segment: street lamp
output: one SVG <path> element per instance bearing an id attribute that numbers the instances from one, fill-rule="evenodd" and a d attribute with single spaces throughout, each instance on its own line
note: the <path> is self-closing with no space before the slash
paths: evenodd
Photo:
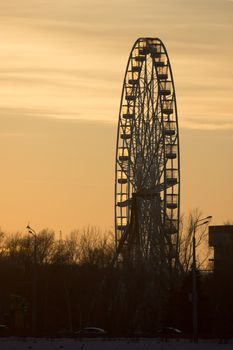
<path id="1" fill-rule="evenodd" d="M 27 229 L 29 234 L 31 234 L 34 238 L 34 263 L 33 280 L 32 299 L 33 300 L 32 319 L 32 331 L 34 336 L 36 336 L 37 330 L 37 234 L 34 229 L 33 229 L 28 225 L 27 224 Z"/>
<path id="2" fill-rule="evenodd" d="M 193 340 L 196 344 L 198 341 L 198 328 L 197 307 L 197 293 L 196 272 L 196 231 L 197 227 L 207 224 L 208 224 L 212 216 L 208 216 L 202 219 L 196 220 L 193 227 L 193 237 L 192 244 L 193 252 L 192 273 L 192 296 L 193 316 Z"/>

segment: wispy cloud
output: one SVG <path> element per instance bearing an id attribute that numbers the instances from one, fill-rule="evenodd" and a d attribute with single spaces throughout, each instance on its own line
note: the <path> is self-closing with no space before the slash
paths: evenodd
<path id="1" fill-rule="evenodd" d="M 211 119 L 207 118 L 202 118 L 198 117 L 188 118 L 182 119 L 180 123 L 180 127 L 186 129 L 205 130 L 220 130 L 218 131 L 225 130 L 233 130 L 233 116 L 230 118 L 215 121 Z"/>

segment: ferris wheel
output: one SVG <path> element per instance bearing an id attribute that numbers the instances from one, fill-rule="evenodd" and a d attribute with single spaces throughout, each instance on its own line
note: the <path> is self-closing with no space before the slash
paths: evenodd
<path id="1" fill-rule="evenodd" d="M 175 90 L 171 67 L 166 48 L 159 38 L 139 38 L 135 43 L 131 51 L 126 68 L 121 99 L 117 138 L 115 178 L 115 236 L 118 253 L 126 259 L 136 260 L 140 259 L 147 260 L 158 266 L 167 266 L 169 260 L 172 265 L 177 257 L 177 247 L 179 227 L 180 201 L 180 178 L 178 121 Z"/>

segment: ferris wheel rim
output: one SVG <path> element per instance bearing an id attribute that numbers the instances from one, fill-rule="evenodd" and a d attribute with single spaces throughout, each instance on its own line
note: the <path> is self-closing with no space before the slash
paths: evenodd
<path id="1" fill-rule="evenodd" d="M 121 127 L 120 123 L 121 119 L 121 113 L 123 105 L 124 100 L 125 86 L 126 79 L 129 72 L 129 68 L 132 58 L 132 54 L 138 43 L 143 42 L 147 42 L 151 40 L 158 42 L 162 47 L 166 56 L 168 69 L 171 77 L 171 81 L 173 92 L 173 96 L 172 100 L 174 103 L 174 111 L 176 126 L 177 133 L 176 138 L 176 142 L 178 153 L 178 160 L 177 169 L 173 168 L 173 170 L 177 170 L 178 176 L 177 182 L 178 186 L 178 193 L 177 195 L 180 200 L 180 164 L 179 143 L 178 122 L 178 118 L 176 98 L 175 88 L 173 76 L 170 62 L 168 54 L 165 46 L 162 41 L 158 38 L 146 38 L 142 37 L 137 39 L 134 44 L 130 52 L 125 72 L 123 86 L 121 95 L 120 106 L 118 125 L 117 134 L 116 160 L 115 171 L 115 230 L 117 230 L 117 212 L 116 214 L 117 206 L 117 199 L 116 201 L 117 193 L 117 171 L 118 161 L 117 156 L 119 148 L 119 132 Z M 180 210 L 180 206 L 178 206 L 178 211 L 177 215 L 179 219 Z M 157 71 L 156 69 L 156 78 L 159 82 Z M 117 244 L 117 238 L 115 235 L 116 239 Z M 160 101 L 161 99 L 161 94 L 160 96 Z M 161 100 L 160 102 L 161 105 Z"/>

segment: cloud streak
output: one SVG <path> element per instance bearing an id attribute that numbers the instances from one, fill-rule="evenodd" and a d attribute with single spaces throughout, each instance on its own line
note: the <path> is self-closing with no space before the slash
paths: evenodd
<path id="1" fill-rule="evenodd" d="M 233 122 L 212 123 L 202 123 L 195 121 L 191 122 L 189 121 L 185 121 L 180 123 L 180 127 L 184 129 L 199 130 L 204 131 L 204 130 L 208 131 L 219 130 L 219 131 L 224 130 L 233 130 Z"/>

